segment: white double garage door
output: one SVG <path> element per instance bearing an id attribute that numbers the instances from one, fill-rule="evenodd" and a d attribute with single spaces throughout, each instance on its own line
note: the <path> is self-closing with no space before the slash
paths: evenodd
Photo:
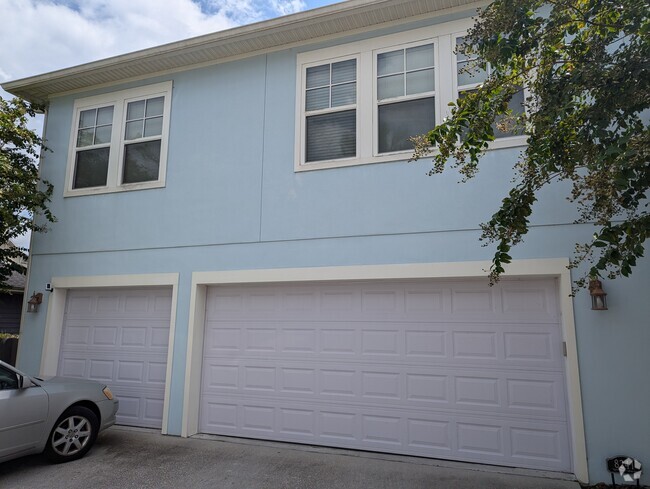
<path id="1" fill-rule="evenodd" d="M 571 465 L 562 338 L 555 280 L 505 281 L 490 289 L 483 280 L 420 280 L 215 286 L 208 289 L 198 431 L 205 433 L 312 444 L 569 472 Z M 70 334 L 80 326 L 71 313 L 88 291 L 73 292 L 68 299 L 60 365 L 62 374 L 80 350 L 88 352 L 84 365 L 86 377 L 112 379 L 112 386 L 121 399 L 119 423 L 160 427 L 164 386 L 170 294 L 162 295 L 160 290 L 113 291 L 114 312 L 100 307 L 98 297 L 95 313 L 104 316 L 90 322 L 88 335 Z M 71 346 L 70 337 L 77 336 L 78 348 Z M 118 314 L 119 320 L 106 319 L 105 315 Z M 101 329 L 115 327 L 115 334 Z M 127 312 L 139 310 L 137 318 Z"/>

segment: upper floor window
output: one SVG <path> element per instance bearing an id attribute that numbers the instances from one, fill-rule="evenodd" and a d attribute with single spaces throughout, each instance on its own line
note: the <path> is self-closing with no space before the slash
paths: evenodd
<path id="1" fill-rule="evenodd" d="M 160 187 L 165 186 L 167 142 L 172 86 L 170 82 L 153 85 L 81 99 L 75 101 L 75 115 L 67 173 L 66 196 L 102 193 Z"/>
<path id="2" fill-rule="evenodd" d="M 480 59 L 475 55 L 468 55 L 461 53 L 459 48 L 464 44 L 464 37 L 459 36 L 455 38 L 456 56 L 456 84 L 458 97 L 461 98 L 466 94 L 476 90 L 487 78 L 491 73 L 492 69 L 489 63 L 481 63 Z M 495 138 L 505 138 L 519 135 L 521 133 L 515 128 L 506 128 L 499 122 L 504 121 L 504 117 L 500 116 L 492 125 Z M 509 103 L 509 109 L 515 114 L 524 112 L 524 90 L 522 89 L 513 96 Z"/>
<path id="3" fill-rule="evenodd" d="M 299 171 L 410 159 L 413 149 L 409 137 L 426 133 L 450 114 L 449 103 L 483 83 L 490 67 L 481 68 L 475 60 L 456 53 L 456 45 L 462 43 L 462 37 L 471 24 L 470 20 L 459 20 L 336 46 L 300 53 L 297 58 L 296 124 L 295 141 L 295 170 Z M 491 147 L 517 146 L 525 143 L 524 137 L 514 137 L 512 132 L 500 132 L 497 127 L 494 132 L 500 139 L 491 143 Z M 513 99 L 513 107 L 522 107 L 524 97 L 522 92 Z"/>
<path id="4" fill-rule="evenodd" d="M 309 162 L 356 157 L 356 106 L 357 98 L 356 75 L 356 59 L 346 60 L 313 66 L 306 69 L 305 105 L 305 160 Z"/>
<path id="5" fill-rule="evenodd" d="M 376 53 L 377 79 L 377 106 L 378 132 L 376 137 L 379 154 L 408 150 L 412 148 L 409 137 L 429 131 L 435 124 L 435 108 L 434 43 L 429 43 L 422 45 Z"/>

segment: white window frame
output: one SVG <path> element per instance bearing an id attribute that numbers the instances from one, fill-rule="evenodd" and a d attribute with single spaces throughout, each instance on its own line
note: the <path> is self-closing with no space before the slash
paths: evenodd
<path id="1" fill-rule="evenodd" d="M 437 38 L 427 38 L 416 41 L 398 45 L 389 46 L 374 50 L 372 58 L 373 64 L 373 119 L 373 156 L 376 158 L 396 156 L 399 159 L 410 158 L 414 150 L 407 150 L 379 153 L 379 106 L 419 99 L 434 97 L 434 103 L 435 125 L 441 123 L 440 112 L 440 100 L 439 93 L 440 81 L 439 77 L 440 69 L 439 65 L 440 57 L 439 42 Z M 377 59 L 380 54 L 397 50 L 403 50 L 428 44 L 433 44 L 434 48 L 434 91 L 402 96 L 383 100 L 378 100 L 378 66 Z"/>
<path id="2" fill-rule="evenodd" d="M 301 114 L 302 119 L 299 124 L 300 136 L 302 142 L 300 159 L 306 165 L 326 165 L 333 161 L 340 162 L 353 162 L 357 157 L 342 158 L 334 160 L 327 160 L 311 163 L 306 163 L 306 120 L 308 116 L 336 113 L 354 109 L 356 112 L 355 116 L 356 122 L 356 152 L 358 157 L 360 140 L 359 135 L 360 128 L 359 107 L 359 72 L 360 60 L 358 54 L 346 55 L 339 57 L 316 61 L 304 64 L 304 71 L 305 75 L 301 77 L 300 92 L 300 97 L 302 101 Z M 340 106 L 317 110 L 307 111 L 305 107 L 306 99 L 306 73 L 307 69 L 317 66 L 351 60 L 356 59 L 356 70 L 357 74 L 356 85 L 356 103 L 352 105 Z"/>
<path id="3" fill-rule="evenodd" d="M 455 102 L 458 98 L 461 91 L 469 91 L 474 90 L 480 86 L 482 82 L 478 82 L 473 84 L 463 85 L 463 89 L 459 91 L 458 82 L 457 57 L 455 53 L 458 38 L 466 37 L 467 33 L 467 30 L 462 30 L 464 31 L 453 33 L 451 41 L 454 52 L 452 53 L 454 66 L 452 71 L 454 100 Z M 490 142 L 489 149 L 496 149 L 521 146 L 526 145 L 527 137 L 524 135 L 515 135 L 498 138 L 495 138 L 495 140 Z M 528 96 L 528 91 L 524 88 L 524 99 Z M 487 72 L 489 77 L 492 68 L 488 68 Z"/>
<path id="4" fill-rule="evenodd" d="M 110 193 L 164 187 L 166 183 L 166 175 L 167 155 L 171 105 L 172 82 L 170 81 L 75 100 L 69 146 L 64 197 Z M 164 96 L 162 133 L 160 137 L 161 143 L 158 180 L 133 183 L 122 183 L 123 165 L 125 146 L 129 141 L 125 140 L 126 112 L 127 104 L 134 101 Z M 106 186 L 79 188 L 73 188 L 76 162 L 76 154 L 78 149 L 76 145 L 81 111 L 110 106 L 114 107 Z M 134 142 L 144 142 L 159 139 L 155 137 L 134 139 Z"/>
<path id="5" fill-rule="evenodd" d="M 448 104 L 457 100 L 457 77 L 455 47 L 456 38 L 464 36 L 473 23 L 472 19 L 463 19 L 398 33 L 301 53 L 297 54 L 296 73 L 296 92 L 294 166 L 296 172 L 407 160 L 412 156 L 412 150 L 378 154 L 377 54 L 384 52 L 430 43 L 434 44 L 435 67 L 435 123 L 439 124 L 452 113 Z M 306 68 L 343 60 L 357 58 L 357 135 L 357 157 L 306 163 L 305 158 L 305 123 L 306 119 L 305 102 Z M 490 149 L 524 146 L 527 138 L 519 135 L 497 139 L 489 144 Z"/>

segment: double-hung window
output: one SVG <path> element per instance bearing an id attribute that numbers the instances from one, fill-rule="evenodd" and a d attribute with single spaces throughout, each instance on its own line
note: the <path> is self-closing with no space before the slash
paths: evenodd
<path id="1" fill-rule="evenodd" d="M 456 71 L 455 69 L 457 93 L 459 98 L 463 98 L 466 94 L 476 90 L 487 78 L 491 72 L 492 68 L 489 64 L 481 62 L 477 55 L 469 55 L 459 52 L 459 48 L 464 44 L 464 37 L 460 36 L 455 38 L 456 57 Z M 515 93 L 509 103 L 509 109 L 515 114 L 524 112 L 524 90 L 522 89 Z M 500 122 L 504 120 L 504 116 L 500 116 L 492 126 L 495 138 L 502 138 L 520 135 L 520 131 L 514 128 L 505 131 L 499 128 Z"/>
<path id="2" fill-rule="evenodd" d="M 377 81 L 376 90 L 378 127 L 376 138 L 378 154 L 410 150 L 413 146 L 408 137 L 425 133 L 434 128 L 435 122 L 435 51 L 433 43 L 426 43 L 421 45 L 376 53 L 376 65 Z"/>
<path id="3" fill-rule="evenodd" d="M 297 70 L 296 126 L 295 171 L 301 171 L 408 159 L 413 147 L 409 137 L 430 131 L 439 122 L 438 67 L 438 40 L 429 28 L 424 28 L 299 54 Z"/>
<path id="4" fill-rule="evenodd" d="M 70 147 L 65 196 L 82 195 L 161 187 L 165 185 L 167 144 L 172 87 L 171 82 L 168 82 L 76 100 Z"/>
<path id="5" fill-rule="evenodd" d="M 356 157 L 356 121 L 357 85 L 356 81 L 357 67 L 357 60 L 355 58 L 313 66 L 306 68 L 305 105 L 305 161 L 309 163 L 318 161 L 351 158 Z"/>
<path id="6" fill-rule="evenodd" d="M 410 137 L 427 133 L 451 113 L 450 104 L 460 96 L 476 89 L 489 75 L 490 66 L 481 67 L 479 60 L 456 53 L 457 45 L 463 44 L 463 35 L 471 25 L 470 20 L 459 20 L 300 53 L 297 57 L 295 155 L 294 170 L 303 171 L 365 164 L 408 160 L 414 151 Z M 525 137 L 514 137 L 516 133 L 500 131 L 495 124 L 495 134 L 499 139 L 490 144 L 491 148 L 525 145 Z M 512 100 L 511 107 L 515 113 L 522 110 L 524 95 L 520 91 Z"/>

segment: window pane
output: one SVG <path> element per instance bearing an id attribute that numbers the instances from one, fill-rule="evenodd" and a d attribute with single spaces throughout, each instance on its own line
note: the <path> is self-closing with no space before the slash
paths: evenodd
<path id="1" fill-rule="evenodd" d="M 79 128 L 93 127 L 95 124 L 96 113 L 96 109 L 89 110 L 85 110 L 80 112 Z"/>
<path id="2" fill-rule="evenodd" d="M 377 57 L 377 74 L 380 76 L 388 74 L 399 73 L 404 71 L 404 51 L 402 50 L 395 51 L 379 54 Z"/>
<path id="3" fill-rule="evenodd" d="M 141 138 L 143 135 L 143 120 L 135 120 L 137 121 L 128 122 L 126 123 L 125 140 L 131 140 Z"/>
<path id="4" fill-rule="evenodd" d="M 484 68 L 480 66 L 480 64 L 475 61 L 465 62 L 458 63 L 458 87 L 462 86 L 484 82 L 487 77 L 487 73 Z"/>
<path id="5" fill-rule="evenodd" d="M 158 180 L 159 172 L 161 140 L 139 143 L 125 145 L 124 167 L 123 176 L 123 183 L 133 183 Z"/>
<path id="6" fill-rule="evenodd" d="M 432 69 L 410 72 L 406 74 L 406 94 L 409 95 L 434 91 L 435 87 L 434 80 L 434 70 Z"/>
<path id="7" fill-rule="evenodd" d="M 144 133 L 144 137 L 158 136 L 162 134 L 162 127 L 163 117 L 154 117 L 156 118 L 147 119 L 145 120 Z"/>
<path id="8" fill-rule="evenodd" d="M 18 389 L 18 382 L 17 375 L 10 371 L 0 367 L 0 390 L 7 390 Z"/>
<path id="9" fill-rule="evenodd" d="M 356 59 L 346 61 L 334 63 L 332 65 L 332 84 L 342 83 L 356 81 Z"/>
<path id="10" fill-rule="evenodd" d="M 406 50 L 406 71 L 415 70 L 432 67 L 434 66 L 434 53 L 433 44 L 426 45 L 410 48 Z"/>
<path id="11" fill-rule="evenodd" d="M 88 129 L 80 129 L 78 132 L 77 147 L 89 146 L 93 144 L 94 134 L 94 128 Z"/>
<path id="12" fill-rule="evenodd" d="M 90 150 L 78 151 L 76 155 L 76 159 L 73 188 L 82 188 L 106 186 L 109 155 L 109 148 L 99 148 Z"/>
<path id="13" fill-rule="evenodd" d="M 435 126 L 434 97 L 427 98 L 379 106 L 379 152 L 382 153 L 413 149 L 413 145 L 407 138 L 429 132 Z"/>
<path id="14" fill-rule="evenodd" d="M 524 95 L 523 90 L 514 94 L 508 105 L 509 109 L 513 111 L 513 116 L 524 113 Z M 523 134 L 522 128 L 518 127 L 510 127 L 510 130 L 506 131 L 500 130 L 497 125 L 499 121 L 503 120 L 505 117 L 499 117 L 493 125 L 494 135 L 497 138 L 508 137 Z M 512 124 L 508 125 L 512 126 Z"/>
<path id="15" fill-rule="evenodd" d="M 306 88 L 322 87 L 330 84 L 330 64 L 307 68 L 306 73 L 307 73 L 306 80 Z"/>
<path id="16" fill-rule="evenodd" d="M 465 61 L 469 58 L 466 55 L 459 52 L 459 48 L 464 44 L 464 37 L 458 37 L 456 40 L 456 51 L 457 61 Z"/>
<path id="17" fill-rule="evenodd" d="M 356 109 L 339 112 L 306 117 L 306 162 L 311 162 L 352 157 L 356 156 Z"/>
<path id="18" fill-rule="evenodd" d="M 144 117 L 145 101 L 141 100 L 142 101 L 131 102 L 127 104 L 127 115 L 126 120 L 140 119 Z"/>
<path id="19" fill-rule="evenodd" d="M 109 126 L 101 126 L 96 128 L 95 133 L 95 139 L 94 144 L 101 144 L 110 143 L 111 137 L 112 126 L 108 125 Z"/>
<path id="20" fill-rule="evenodd" d="M 356 83 L 347 83 L 349 84 L 337 85 L 332 87 L 332 96 L 331 107 L 338 107 L 346 105 L 355 104 L 356 102 Z"/>
<path id="21" fill-rule="evenodd" d="M 378 99 L 381 100 L 404 95 L 404 75 L 402 74 L 379 78 L 377 79 L 378 87 Z"/>
<path id="22" fill-rule="evenodd" d="M 164 97 L 155 97 L 157 98 L 148 99 L 146 102 L 146 117 L 162 116 L 163 112 L 164 101 Z"/>
<path id="23" fill-rule="evenodd" d="M 322 109 L 329 108 L 329 99 L 330 91 L 329 87 L 315 89 L 306 91 L 306 110 L 309 111 Z"/>
<path id="24" fill-rule="evenodd" d="M 97 118 L 97 125 L 107 125 L 112 124 L 113 114 L 114 109 L 112 105 L 108 107 L 103 107 L 98 109 Z"/>

